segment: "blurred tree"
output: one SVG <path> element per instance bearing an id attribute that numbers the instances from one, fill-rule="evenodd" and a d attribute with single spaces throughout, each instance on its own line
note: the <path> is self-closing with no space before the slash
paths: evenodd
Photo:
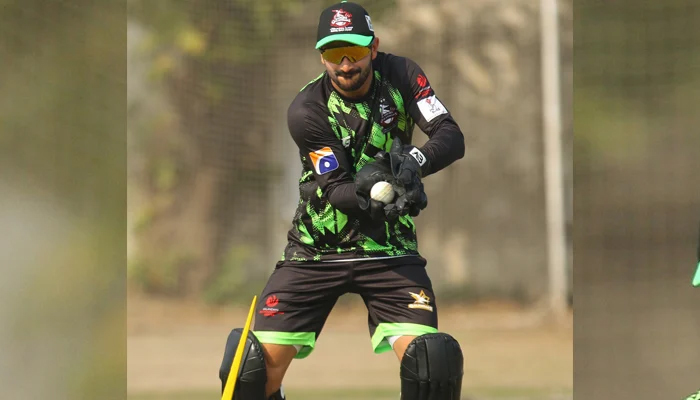
<path id="1" fill-rule="evenodd" d="M 3 0 L 0 4 L 0 59 L 0 73 L 4 95 L 0 100 L 0 118 L 3 122 L 0 134 L 0 163 L 5 165 L 4 170 L 21 170 L 74 208 L 75 212 L 89 219 L 106 210 L 122 209 L 124 188 L 116 177 L 122 175 L 126 157 L 122 150 L 126 139 L 120 129 L 125 114 L 117 111 L 123 108 L 123 99 L 118 94 L 123 92 L 126 72 L 124 63 L 113 61 L 123 59 L 125 39 L 113 37 L 115 31 L 122 32 L 110 13 L 122 6 L 118 1 L 111 1 L 99 6 L 90 1 L 80 0 L 66 4 L 35 1 Z M 96 171 L 110 175 L 110 182 L 102 181 Z M 92 109 L 85 109 L 87 103 Z"/>
<path id="2" fill-rule="evenodd" d="M 138 223 L 140 242 L 139 257 L 130 269 L 132 276 L 149 291 L 182 295 L 198 295 L 210 287 L 210 299 L 220 300 L 233 296 L 256 275 L 263 280 L 272 265 L 260 265 L 261 254 L 283 251 L 269 247 L 267 213 L 251 213 L 251 206 L 258 210 L 269 210 L 269 180 L 280 173 L 270 168 L 268 147 L 278 119 L 265 114 L 264 110 L 270 110 L 274 101 L 274 84 L 281 60 L 277 52 L 291 42 L 303 43 L 313 40 L 318 11 L 333 1 L 176 0 L 165 3 L 142 0 L 129 0 L 128 5 L 129 18 L 140 23 L 149 32 L 148 47 L 152 62 L 151 77 L 163 84 L 175 115 L 135 132 L 140 152 L 144 155 L 147 173 L 136 182 L 148 200 Z M 371 5 L 379 18 L 393 1 L 383 0 Z"/>
<path id="3" fill-rule="evenodd" d="M 3 92 L 0 102 L 0 219 L 4 234 L 0 262 L 4 271 L 2 292 L 14 294 L 0 301 L 4 322 L 0 334 L 0 348 L 6 370 L 0 373 L 0 398 L 124 398 L 125 392 L 124 292 L 125 150 L 124 124 L 126 117 L 123 97 L 126 84 L 124 19 L 125 5 L 120 0 L 47 2 L 36 0 L 0 0 L 0 82 Z M 35 376 L 41 376 L 41 384 L 36 384 Z"/>
<path id="4" fill-rule="evenodd" d="M 576 69 L 574 76 L 576 88 L 576 163 L 605 162 L 616 165 L 642 162 L 650 155 L 643 150 L 649 148 L 646 143 L 651 132 L 649 121 L 664 114 L 669 115 L 679 104 L 671 98 L 684 95 L 678 88 L 697 86 L 700 57 L 695 50 L 700 46 L 700 26 L 696 23 L 700 7 L 686 0 L 671 0 L 662 2 L 627 0 L 604 3 L 576 3 L 574 29 L 578 32 L 586 32 L 575 39 Z"/>

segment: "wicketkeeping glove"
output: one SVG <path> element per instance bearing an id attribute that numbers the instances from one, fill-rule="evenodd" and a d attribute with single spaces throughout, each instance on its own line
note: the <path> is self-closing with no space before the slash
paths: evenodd
<path id="1" fill-rule="evenodd" d="M 403 145 L 399 138 L 394 138 L 389 153 L 383 152 L 378 153 L 375 157 L 375 159 L 384 161 L 388 159 L 393 177 L 399 184 L 405 192 L 401 193 L 397 190 L 398 197 L 395 202 L 393 208 L 396 210 L 387 210 L 387 212 L 402 215 L 408 214 L 412 216 L 418 216 L 421 210 L 427 207 L 427 199 L 421 179 L 424 171 L 429 170 L 429 163 L 427 159 L 415 146 L 409 145 Z"/>
<path id="2" fill-rule="evenodd" d="M 363 211 L 367 211 L 373 220 L 381 220 L 391 217 L 385 210 L 386 205 L 384 203 L 371 199 L 370 195 L 371 189 L 377 182 L 384 181 L 391 183 L 395 191 L 402 189 L 397 187 L 399 184 L 393 176 L 388 158 L 384 159 L 379 159 L 367 164 L 360 169 L 355 176 L 356 194 L 359 206 Z"/>

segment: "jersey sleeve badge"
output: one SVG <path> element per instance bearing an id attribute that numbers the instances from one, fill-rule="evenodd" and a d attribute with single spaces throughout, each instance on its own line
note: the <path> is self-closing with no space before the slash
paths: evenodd
<path id="1" fill-rule="evenodd" d="M 310 153 L 309 155 L 315 170 L 318 175 L 322 175 L 337 169 L 339 166 L 337 159 L 330 147 L 325 147 L 321 149 Z"/>
<path id="2" fill-rule="evenodd" d="M 448 112 L 441 102 L 434 95 L 421 100 L 417 102 L 418 107 L 426 121 L 429 122 L 436 117 L 440 115 L 445 114 Z"/>

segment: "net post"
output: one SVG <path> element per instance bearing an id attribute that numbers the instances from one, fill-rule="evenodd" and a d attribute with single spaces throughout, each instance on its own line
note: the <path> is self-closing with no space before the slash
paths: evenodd
<path id="1" fill-rule="evenodd" d="M 558 9 L 557 0 L 540 0 L 542 76 L 544 156 L 546 203 L 549 300 L 549 308 L 555 317 L 562 319 L 567 312 L 566 256 L 564 192 L 564 181 L 562 151 L 561 104 L 560 97 L 561 83 L 559 47 Z"/>

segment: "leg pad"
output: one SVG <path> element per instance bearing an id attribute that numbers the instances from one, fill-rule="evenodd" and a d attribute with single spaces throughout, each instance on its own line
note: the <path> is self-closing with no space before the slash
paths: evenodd
<path id="1" fill-rule="evenodd" d="M 267 381 L 267 376 L 263 350 L 262 346 L 251 330 L 249 331 L 244 350 L 240 370 L 237 379 L 233 400 L 267 400 L 265 397 L 265 388 Z M 220 369 L 219 374 L 222 384 L 222 394 L 228 379 L 232 364 L 243 330 L 242 328 L 235 328 L 229 335 L 226 344 L 224 355 Z"/>
<path id="2" fill-rule="evenodd" d="M 432 333 L 419 336 L 410 342 L 403 357 L 400 368 L 401 386 L 401 400 L 459 400 L 461 395 L 461 388 L 463 373 L 463 354 L 458 342 L 451 336 L 445 333 Z"/>

